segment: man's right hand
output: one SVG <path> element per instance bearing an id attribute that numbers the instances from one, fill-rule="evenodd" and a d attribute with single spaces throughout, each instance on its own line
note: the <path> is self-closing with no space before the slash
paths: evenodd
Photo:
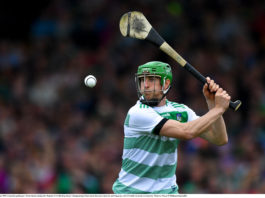
<path id="1" fill-rule="evenodd" d="M 231 99 L 231 97 L 226 91 L 221 88 L 218 88 L 217 92 L 215 94 L 215 107 L 218 108 L 222 109 L 222 110 L 224 113 L 229 106 L 229 103 Z"/>

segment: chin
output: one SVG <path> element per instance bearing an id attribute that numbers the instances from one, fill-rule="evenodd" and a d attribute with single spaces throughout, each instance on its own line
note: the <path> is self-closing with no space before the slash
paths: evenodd
<path id="1" fill-rule="evenodd" d="M 154 98 L 150 97 L 147 97 L 145 96 L 143 97 L 147 100 L 150 100 Z"/>

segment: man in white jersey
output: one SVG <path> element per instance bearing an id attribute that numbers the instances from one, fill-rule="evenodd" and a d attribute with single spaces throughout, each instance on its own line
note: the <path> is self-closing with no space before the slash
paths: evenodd
<path id="1" fill-rule="evenodd" d="M 122 166 L 118 178 L 113 185 L 113 192 L 125 194 L 131 193 L 135 194 L 140 193 L 151 193 L 174 194 L 178 193 L 178 187 L 176 182 L 177 150 L 178 143 L 180 139 L 189 140 L 196 137 L 200 137 L 216 145 L 225 145 L 228 141 L 226 127 L 222 115 L 229 106 L 230 96 L 211 79 L 207 76 L 207 83 L 203 86 L 203 91 L 209 110 L 206 114 L 200 117 L 195 114 L 195 112 L 185 105 L 169 101 L 165 98 L 172 84 L 172 74 L 170 66 L 164 62 L 153 61 L 139 66 L 136 76 L 136 83 L 139 99 L 135 105 L 129 110 L 124 123 L 124 147 L 122 159 Z"/>

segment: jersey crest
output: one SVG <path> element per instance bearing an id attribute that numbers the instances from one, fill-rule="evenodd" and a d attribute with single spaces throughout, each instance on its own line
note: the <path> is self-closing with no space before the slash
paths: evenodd
<path id="1" fill-rule="evenodd" d="M 181 116 L 182 114 L 181 113 L 177 113 L 176 115 L 176 119 L 177 121 L 181 121 L 182 117 Z"/>

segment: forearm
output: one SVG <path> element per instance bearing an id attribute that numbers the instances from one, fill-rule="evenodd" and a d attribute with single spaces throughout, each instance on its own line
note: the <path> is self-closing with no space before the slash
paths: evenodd
<path id="1" fill-rule="evenodd" d="M 192 121 L 187 123 L 188 127 L 188 130 L 191 131 L 192 135 L 192 137 L 196 137 L 200 135 L 208 129 L 212 127 L 214 131 L 218 127 L 220 123 L 218 123 L 223 121 L 222 116 L 222 111 L 216 108 L 211 108 L 208 113 L 198 119 Z"/>
<path id="2" fill-rule="evenodd" d="M 220 144 L 227 143 L 228 139 L 227 135 L 226 126 L 223 118 L 222 116 L 216 120 L 212 125 L 212 131 L 214 135 L 215 139 L 215 143 L 218 144 Z"/>
<path id="3" fill-rule="evenodd" d="M 203 88 L 203 93 L 204 95 L 210 111 L 216 108 L 216 106 L 227 109 L 229 105 L 229 102 L 231 98 L 227 92 L 221 88 L 212 80 L 208 77 L 207 78 L 207 84 L 206 82 Z M 204 133 L 201 133 L 200 136 L 201 137 L 212 143 L 217 145 L 221 145 L 225 144 L 229 141 L 228 140 L 225 123 L 222 117 L 223 116 L 221 116 L 217 119 L 212 123 L 211 123 L 210 127 L 205 130 Z"/>
<path id="4" fill-rule="evenodd" d="M 219 145 L 223 145 L 227 143 L 228 142 L 228 138 L 227 134 L 226 127 L 224 120 L 222 116 L 221 116 L 214 122 L 213 122 L 211 126 L 204 132 L 199 136 L 206 140 L 214 144 Z M 210 104 L 208 103 L 209 110 L 211 110 L 213 108 L 214 104 Z"/>

